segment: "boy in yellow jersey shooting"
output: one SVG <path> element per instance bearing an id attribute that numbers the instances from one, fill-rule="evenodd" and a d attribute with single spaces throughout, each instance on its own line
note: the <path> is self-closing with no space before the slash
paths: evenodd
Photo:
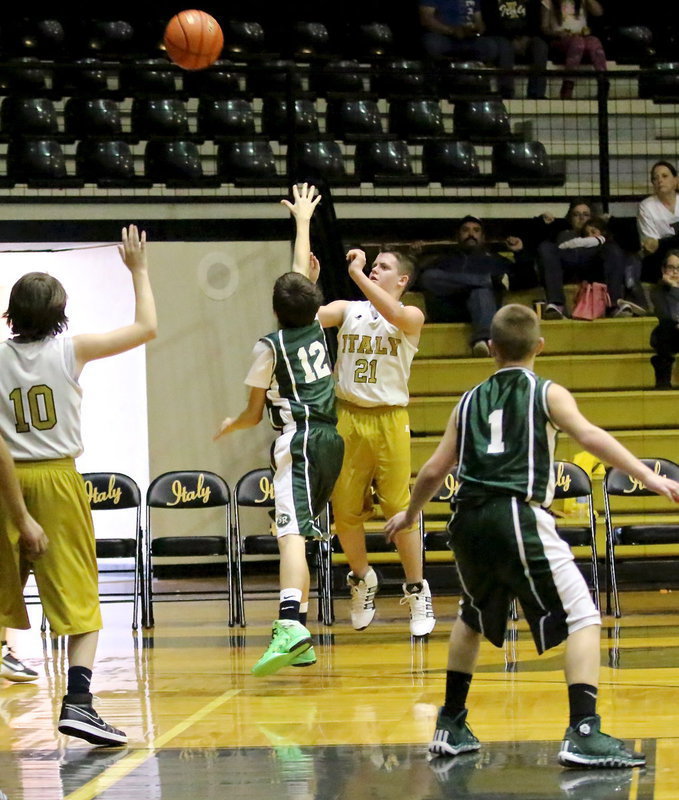
<path id="1" fill-rule="evenodd" d="M 349 275 L 366 297 L 364 301 L 337 300 L 321 307 L 317 315 L 323 327 L 339 327 L 337 361 L 335 367 L 336 391 L 338 402 L 338 430 L 345 442 L 345 458 L 332 497 L 336 529 L 351 570 L 347 579 L 351 594 L 351 618 L 354 629 L 363 630 L 371 623 L 375 613 L 375 595 L 379 587 L 376 573 L 369 563 L 366 548 L 364 523 L 373 515 L 372 486 L 386 518 L 408 507 L 411 472 L 408 381 L 411 363 L 417 349 L 424 321 L 424 314 L 416 307 L 403 305 L 401 298 L 410 282 L 414 267 L 412 261 L 399 252 L 380 252 L 368 276 L 363 272 L 367 258 L 362 250 L 354 249 L 347 254 Z M 425 636 L 431 632 L 435 624 L 429 584 L 424 580 L 420 536 L 413 526 L 394 538 L 405 571 L 404 601 L 410 608 L 410 633 L 415 636 Z M 294 258 L 294 269 L 316 280 L 316 262 L 310 252 L 310 221 L 315 207 L 314 188 L 305 185 L 293 188 L 294 203 L 284 202 L 295 219 L 297 231 Z"/>
<path id="2" fill-rule="evenodd" d="M 124 352 L 155 338 L 157 328 L 155 306 L 149 280 L 146 252 L 146 236 L 133 225 L 122 231 L 121 257 L 131 274 L 135 300 L 135 322 L 105 333 L 57 337 L 66 327 L 66 294 L 60 282 L 46 273 L 27 273 L 13 286 L 5 316 L 14 336 L 0 345 L 0 431 L 9 445 L 28 510 L 49 536 L 50 547 L 32 566 L 43 607 L 53 634 L 68 636 L 68 680 L 58 725 L 59 731 L 98 745 L 122 745 L 128 740 L 124 733 L 103 721 L 93 708 L 90 685 L 99 632 L 102 626 L 98 590 L 98 574 L 92 518 L 83 480 L 75 468 L 74 460 L 82 451 L 80 424 L 81 389 L 77 381 L 84 366 L 91 361 Z M 12 518 L 0 513 L 0 541 L 8 539 L 11 545 L 7 558 L 0 559 L 0 608 L 10 604 L 20 612 L 23 605 L 22 587 L 29 569 L 21 551 Z M 21 628 L 29 627 L 25 616 L 7 624 Z"/>
<path id="3" fill-rule="evenodd" d="M 679 503 L 679 483 L 655 474 L 605 431 L 589 422 L 579 411 L 572 395 L 564 388 L 533 373 L 535 357 L 544 349 L 537 316 L 530 308 L 511 304 L 497 311 L 491 324 L 491 351 L 498 369 L 489 379 L 465 393 L 453 411 L 440 444 L 417 477 L 408 509 L 391 518 L 385 527 L 388 539 L 407 529 L 456 464 L 458 483 L 448 530 L 463 591 L 459 614 L 452 629 L 449 646 L 445 702 L 439 713 L 430 753 L 435 756 L 452 756 L 479 749 L 480 744 L 466 723 L 466 700 L 483 636 L 500 648 L 503 644 L 510 602 L 516 596 L 521 603 L 539 654 L 566 639 L 565 673 L 571 717 L 559 753 L 559 762 L 566 767 L 633 767 L 645 764 L 645 756 L 628 750 L 623 742 L 601 732 L 596 708 L 600 659 L 600 616 L 567 544 L 556 533 L 554 519 L 547 510 L 555 493 L 553 460 L 556 434 L 561 429 L 596 456 L 644 483 L 647 488 Z"/>

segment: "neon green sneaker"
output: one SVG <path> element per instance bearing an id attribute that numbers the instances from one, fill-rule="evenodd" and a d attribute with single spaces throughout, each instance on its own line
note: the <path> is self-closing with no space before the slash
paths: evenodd
<path id="1" fill-rule="evenodd" d="M 299 667 L 307 667 L 315 664 L 317 660 L 313 646 L 310 646 L 308 650 L 304 651 L 291 662 L 290 666 Z"/>
<path id="2" fill-rule="evenodd" d="M 274 620 L 272 627 L 272 639 L 268 648 L 251 670 L 252 674 L 258 677 L 270 675 L 289 665 L 300 655 L 311 648 L 312 641 L 310 631 L 299 622 L 292 620 Z"/>
<path id="3" fill-rule="evenodd" d="M 574 728 L 570 727 L 566 730 L 558 757 L 559 762 L 562 766 L 579 768 L 586 767 L 609 768 L 639 767 L 645 765 L 646 760 L 644 755 L 627 749 L 622 741 L 601 732 L 600 727 L 601 721 L 598 714 L 581 720 Z"/>

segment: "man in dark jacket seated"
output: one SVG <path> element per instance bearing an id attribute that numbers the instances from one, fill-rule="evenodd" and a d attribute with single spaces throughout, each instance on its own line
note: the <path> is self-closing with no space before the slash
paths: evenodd
<path id="1" fill-rule="evenodd" d="M 506 248 L 515 254 L 515 262 L 488 250 L 482 222 L 478 218 L 467 215 L 460 221 L 457 233 L 457 245 L 444 257 L 422 267 L 414 288 L 419 289 L 424 295 L 428 322 L 471 322 L 472 330 L 470 341 L 473 355 L 477 357 L 489 356 L 488 340 L 490 335 L 490 323 L 501 302 L 504 275 L 527 271 L 534 276 L 532 260 L 529 267 L 521 239 L 509 236 L 505 241 Z"/>

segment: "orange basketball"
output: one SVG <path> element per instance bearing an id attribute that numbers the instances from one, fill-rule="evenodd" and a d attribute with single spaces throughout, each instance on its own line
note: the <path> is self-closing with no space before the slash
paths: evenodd
<path id="1" fill-rule="evenodd" d="M 223 34 L 219 24 L 212 16 L 200 10 L 183 10 L 173 17 L 166 26 L 163 40 L 168 55 L 175 64 L 187 70 L 198 70 L 209 66 L 219 58 L 223 47 Z"/>

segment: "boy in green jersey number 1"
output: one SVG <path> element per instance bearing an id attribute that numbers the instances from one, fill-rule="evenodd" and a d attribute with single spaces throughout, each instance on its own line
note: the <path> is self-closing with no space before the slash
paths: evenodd
<path id="1" fill-rule="evenodd" d="M 503 645 L 510 601 L 515 597 L 520 601 L 539 654 L 566 639 L 565 670 L 571 718 L 559 752 L 560 764 L 570 767 L 642 767 L 646 757 L 627 749 L 623 742 L 601 732 L 596 706 L 600 656 L 600 617 L 569 549 L 556 532 L 554 519 L 546 510 L 554 496 L 553 457 L 557 430 L 563 430 L 590 452 L 645 484 L 647 488 L 679 503 L 679 483 L 655 474 L 605 431 L 589 422 L 580 412 L 572 395 L 565 388 L 535 375 L 533 362 L 544 346 L 535 312 L 525 306 L 507 305 L 494 314 L 491 330 L 491 350 L 498 368 L 490 378 L 465 394 L 453 411 L 440 445 L 418 474 L 408 509 L 392 517 L 385 528 L 389 539 L 411 524 L 454 466 L 459 484 L 453 503 L 454 512 L 448 527 L 462 587 L 459 615 L 451 631 L 446 682 L 446 693 L 429 750 L 433 756 L 450 756 L 479 749 L 480 744 L 466 723 L 466 700 L 478 656 L 482 635 L 499 647 Z"/>

